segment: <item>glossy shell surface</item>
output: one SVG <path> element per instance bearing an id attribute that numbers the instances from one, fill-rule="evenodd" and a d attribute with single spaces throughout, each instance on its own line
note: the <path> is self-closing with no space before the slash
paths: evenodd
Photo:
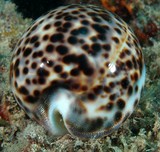
<path id="1" fill-rule="evenodd" d="M 139 101 L 141 92 L 145 79 L 145 68 L 141 48 L 137 39 L 126 23 L 117 16 L 105 10 L 95 6 L 89 5 L 69 5 L 60 7 L 37 19 L 29 29 L 24 34 L 16 46 L 14 51 L 10 69 L 10 81 L 13 93 L 18 103 L 29 116 L 55 135 L 62 135 L 68 133 L 81 138 L 97 138 L 105 136 L 118 129 L 121 125 L 130 115 Z"/>

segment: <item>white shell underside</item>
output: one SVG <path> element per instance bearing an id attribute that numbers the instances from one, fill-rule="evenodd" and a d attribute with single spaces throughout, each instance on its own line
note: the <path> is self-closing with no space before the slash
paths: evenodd
<path id="1" fill-rule="evenodd" d="M 102 116 L 107 118 L 107 119 L 102 127 L 98 131 L 90 132 L 82 132 L 78 130 L 75 126 L 77 126 L 76 123 L 79 125 L 83 125 L 84 131 L 85 129 L 85 125 L 87 126 L 86 124 L 80 123 L 84 121 L 84 118 L 92 118 L 92 116 L 88 114 L 92 113 L 90 112 L 91 108 L 87 107 L 88 111 L 86 115 L 80 115 L 72 114 L 72 109 L 77 103 L 75 95 L 68 91 L 63 89 L 58 90 L 50 99 L 46 101 L 46 104 L 49 108 L 47 116 L 44 107 L 45 104 L 41 105 L 40 106 L 37 110 L 36 113 L 41 113 L 41 122 L 39 122 L 53 134 L 58 136 L 61 135 L 66 134 L 67 132 L 75 136 L 77 136 L 83 138 L 97 138 L 105 136 L 109 134 L 118 129 L 125 118 L 126 115 L 129 114 L 127 117 L 133 112 L 134 108 L 134 103 L 135 99 L 140 99 L 140 97 L 141 91 L 144 85 L 145 79 L 145 74 L 146 70 L 144 65 L 142 72 L 142 74 L 140 78 L 136 83 L 140 89 L 141 90 L 137 93 L 133 93 L 133 94 L 129 99 L 127 103 L 127 105 L 123 111 L 123 117 L 121 121 L 120 121 L 116 124 L 112 124 L 111 128 L 107 130 L 105 130 L 105 125 L 110 124 L 111 121 L 113 121 L 113 117 L 116 111 L 116 109 L 113 111 L 109 113 L 110 112 L 101 112 L 99 113 L 95 111 L 93 115 L 95 119 Z M 68 124 L 67 124 L 66 120 L 72 121 L 72 125 Z M 90 106 L 96 106 L 94 105 L 87 105 Z M 96 101 L 100 103 L 102 101 Z M 110 101 L 105 101 L 108 102 Z"/>

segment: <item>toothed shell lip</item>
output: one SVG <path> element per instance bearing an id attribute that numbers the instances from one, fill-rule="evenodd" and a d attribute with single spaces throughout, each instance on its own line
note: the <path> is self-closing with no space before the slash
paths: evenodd
<path id="1" fill-rule="evenodd" d="M 140 98 L 141 91 L 144 85 L 145 79 L 145 69 L 142 51 L 137 39 L 126 23 L 117 16 L 103 9 L 96 6 L 88 5 L 84 5 L 74 5 L 62 6 L 37 19 L 24 34 L 16 46 L 12 59 L 10 69 L 10 81 L 13 93 L 18 103 L 29 116 L 55 135 L 62 135 L 68 133 L 81 138 L 99 138 L 107 135 L 118 129 L 122 124 L 131 114 L 138 103 Z"/>

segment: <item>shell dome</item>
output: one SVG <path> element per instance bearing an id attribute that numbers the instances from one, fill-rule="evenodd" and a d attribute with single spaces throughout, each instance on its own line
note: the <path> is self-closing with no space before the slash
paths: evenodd
<path id="1" fill-rule="evenodd" d="M 120 127 L 123 122 L 130 116 L 139 101 L 141 92 L 145 79 L 145 67 L 141 48 L 137 39 L 126 23 L 117 16 L 99 7 L 90 5 L 70 5 L 60 7 L 37 19 L 24 34 L 17 44 L 14 51 L 10 68 L 10 82 L 13 93 L 18 103 L 29 116 L 55 135 L 62 135 L 68 133 L 81 138 L 97 138 L 105 136 L 109 134 Z"/>

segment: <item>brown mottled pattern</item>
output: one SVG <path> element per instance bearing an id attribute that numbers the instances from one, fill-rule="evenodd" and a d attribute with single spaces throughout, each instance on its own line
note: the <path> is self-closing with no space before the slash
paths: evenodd
<path id="1" fill-rule="evenodd" d="M 79 5 L 71 5 L 60 7 L 35 21 L 22 37 L 15 48 L 11 63 L 10 74 L 10 81 L 13 92 L 19 104 L 28 114 L 31 117 L 50 130 L 52 128 L 49 117 L 49 111 L 51 103 L 50 98 L 56 94 L 57 90 L 63 89 L 68 91 L 76 100 L 67 106 L 70 106 L 67 116 L 62 114 L 64 112 L 58 111 L 61 115 L 66 127 L 70 133 L 83 138 L 97 138 L 110 133 L 114 130 L 119 127 L 126 117 L 131 114 L 140 97 L 141 90 L 143 86 L 145 77 L 144 71 L 144 63 L 140 46 L 138 41 L 132 32 L 128 27 L 126 23 L 106 10 L 90 5 L 85 6 Z"/>

